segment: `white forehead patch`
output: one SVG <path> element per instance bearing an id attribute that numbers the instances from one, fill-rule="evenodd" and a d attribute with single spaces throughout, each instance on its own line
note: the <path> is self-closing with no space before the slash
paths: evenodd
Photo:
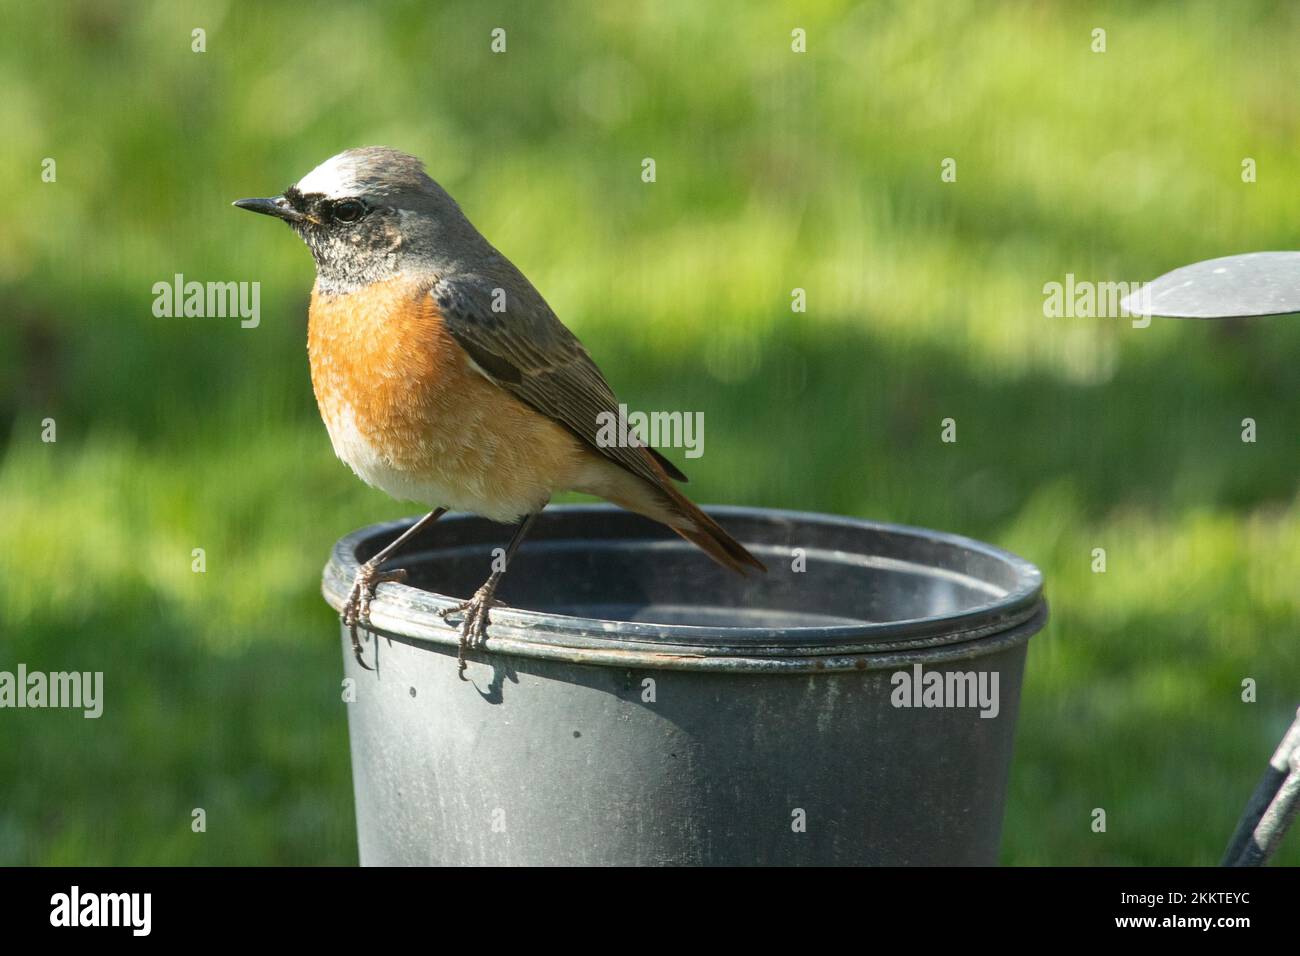
<path id="1" fill-rule="evenodd" d="M 297 184 L 298 190 L 304 194 L 322 194 L 330 198 L 337 198 L 355 195 L 358 190 L 355 161 L 343 153 L 326 160 L 301 179 Z"/>

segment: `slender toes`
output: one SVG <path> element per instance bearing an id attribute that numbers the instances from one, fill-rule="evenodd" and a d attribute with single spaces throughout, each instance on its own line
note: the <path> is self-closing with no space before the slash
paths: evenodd
<path id="1" fill-rule="evenodd" d="M 351 590 L 342 610 L 341 615 L 344 625 L 355 628 L 359 624 L 364 627 L 369 627 L 370 608 L 375 596 L 375 589 L 379 583 L 403 582 L 408 578 L 405 568 L 382 572 L 363 566 L 357 573 Z"/>
<path id="2" fill-rule="evenodd" d="M 342 623 L 349 628 L 352 647 L 357 663 L 366 670 L 374 669 L 364 661 L 363 646 L 358 632 L 359 628 L 370 626 L 370 607 L 374 597 L 374 588 L 378 583 L 406 580 L 406 571 L 401 569 L 377 574 L 373 567 L 363 565 L 358 571 L 351 590 L 341 612 Z"/>
<path id="3" fill-rule="evenodd" d="M 407 573 L 403 568 L 390 571 L 370 574 L 361 588 L 357 617 L 361 624 L 368 627 L 370 623 L 370 611 L 371 605 L 376 595 L 376 589 L 379 584 L 386 583 L 399 583 L 405 581 L 407 577 Z"/>
<path id="4" fill-rule="evenodd" d="M 477 649 L 482 647 L 486 644 L 489 609 L 487 602 L 481 601 L 475 603 L 474 607 L 470 609 L 463 626 L 463 638 L 469 647 Z"/>
<path id="5" fill-rule="evenodd" d="M 487 637 L 488 611 L 485 607 L 476 617 L 470 635 L 470 642 L 472 647 L 481 648 L 486 644 Z"/>
<path id="6" fill-rule="evenodd" d="M 357 573 L 341 612 L 342 621 L 347 626 L 353 629 L 355 636 L 355 629 L 360 620 L 360 609 L 369 584 L 369 571 L 363 566 Z"/>
<path id="7" fill-rule="evenodd" d="M 341 614 L 341 618 L 344 625 L 354 629 L 357 622 L 357 604 L 354 591 L 349 597 L 342 608 Z"/>
<path id="8" fill-rule="evenodd" d="M 468 607 L 470 602 L 463 602 L 459 604 L 436 611 L 437 616 L 445 620 L 450 616 L 464 612 Z"/>
<path id="9" fill-rule="evenodd" d="M 458 628 L 460 632 L 457 653 L 458 675 L 463 681 L 467 663 L 465 657 L 466 649 L 481 649 L 486 645 L 489 608 L 494 602 L 477 594 L 474 599 L 438 612 L 444 620 L 455 613 L 464 613 L 464 618 Z"/>
<path id="10" fill-rule="evenodd" d="M 355 658 L 358 664 L 364 669 L 369 670 L 374 670 L 365 661 L 363 657 L 363 647 L 359 637 L 357 625 L 354 623 L 349 625 L 351 642 Z"/>
<path id="11" fill-rule="evenodd" d="M 436 614 L 453 627 L 457 627 L 460 632 L 457 651 L 458 675 L 461 680 L 467 680 L 465 673 L 467 665 L 465 654 L 468 649 L 479 649 L 486 646 L 490 609 L 500 603 L 493 599 L 491 589 L 481 588 L 471 599 L 450 607 L 439 610 Z M 457 614 L 463 614 L 463 618 L 458 626 L 447 619 Z"/>

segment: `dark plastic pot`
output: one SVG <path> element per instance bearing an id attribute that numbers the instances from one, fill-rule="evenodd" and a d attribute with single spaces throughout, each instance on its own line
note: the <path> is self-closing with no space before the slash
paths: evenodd
<path id="1" fill-rule="evenodd" d="M 411 572 L 407 585 L 381 585 L 370 615 L 378 640 L 367 639 L 368 672 L 357 665 L 344 631 L 345 674 L 355 681 L 355 700 L 348 705 L 361 863 L 366 864 L 985 864 L 996 863 L 1027 642 L 1047 617 L 1038 569 L 1005 551 L 952 535 L 823 515 L 731 508 L 708 511 L 770 566 L 768 574 L 741 579 L 645 519 L 605 506 L 548 507 L 512 564 L 494 610 L 487 649 L 471 653 L 467 682 L 456 679 L 456 631 L 435 614 L 481 584 L 510 530 L 468 515 L 443 518 L 392 563 Z M 323 592 L 337 611 L 358 566 L 410 523 L 365 528 L 339 541 L 324 575 Z M 901 696 L 920 677 L 920 690 L 940 679 L 948 696 Z M 971 700 L 983 679 L 985 704 Z"/>

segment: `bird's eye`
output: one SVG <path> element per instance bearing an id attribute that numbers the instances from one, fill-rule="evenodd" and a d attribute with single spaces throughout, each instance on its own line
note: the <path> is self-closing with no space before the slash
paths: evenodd
<path id="1" fill-rule="evenodd" d="M 364 214 L 366 210 L 364 204 L 356 200 L 346 200 L 335 204 L 333 211 L 334 220 L 345 223 L 353 223 L 359 220 Z"/>

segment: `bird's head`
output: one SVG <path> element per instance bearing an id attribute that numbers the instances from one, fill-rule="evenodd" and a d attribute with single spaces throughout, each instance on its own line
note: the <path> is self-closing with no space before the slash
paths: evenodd
<path id="1" fill-rule="evenodd" d="M 284 220 L 302 237 L 315 258 L 320 291 L 328 293 L 346 293 L 406 271 L 436 272 L 451 250 L 467 247 L 463 240 L 477 236 L 452 198 L 427 175 L 420 159 L 385 146 L 349 149 L 326 160 L 278 196 L 237 200 L 233 206 Z"/>

